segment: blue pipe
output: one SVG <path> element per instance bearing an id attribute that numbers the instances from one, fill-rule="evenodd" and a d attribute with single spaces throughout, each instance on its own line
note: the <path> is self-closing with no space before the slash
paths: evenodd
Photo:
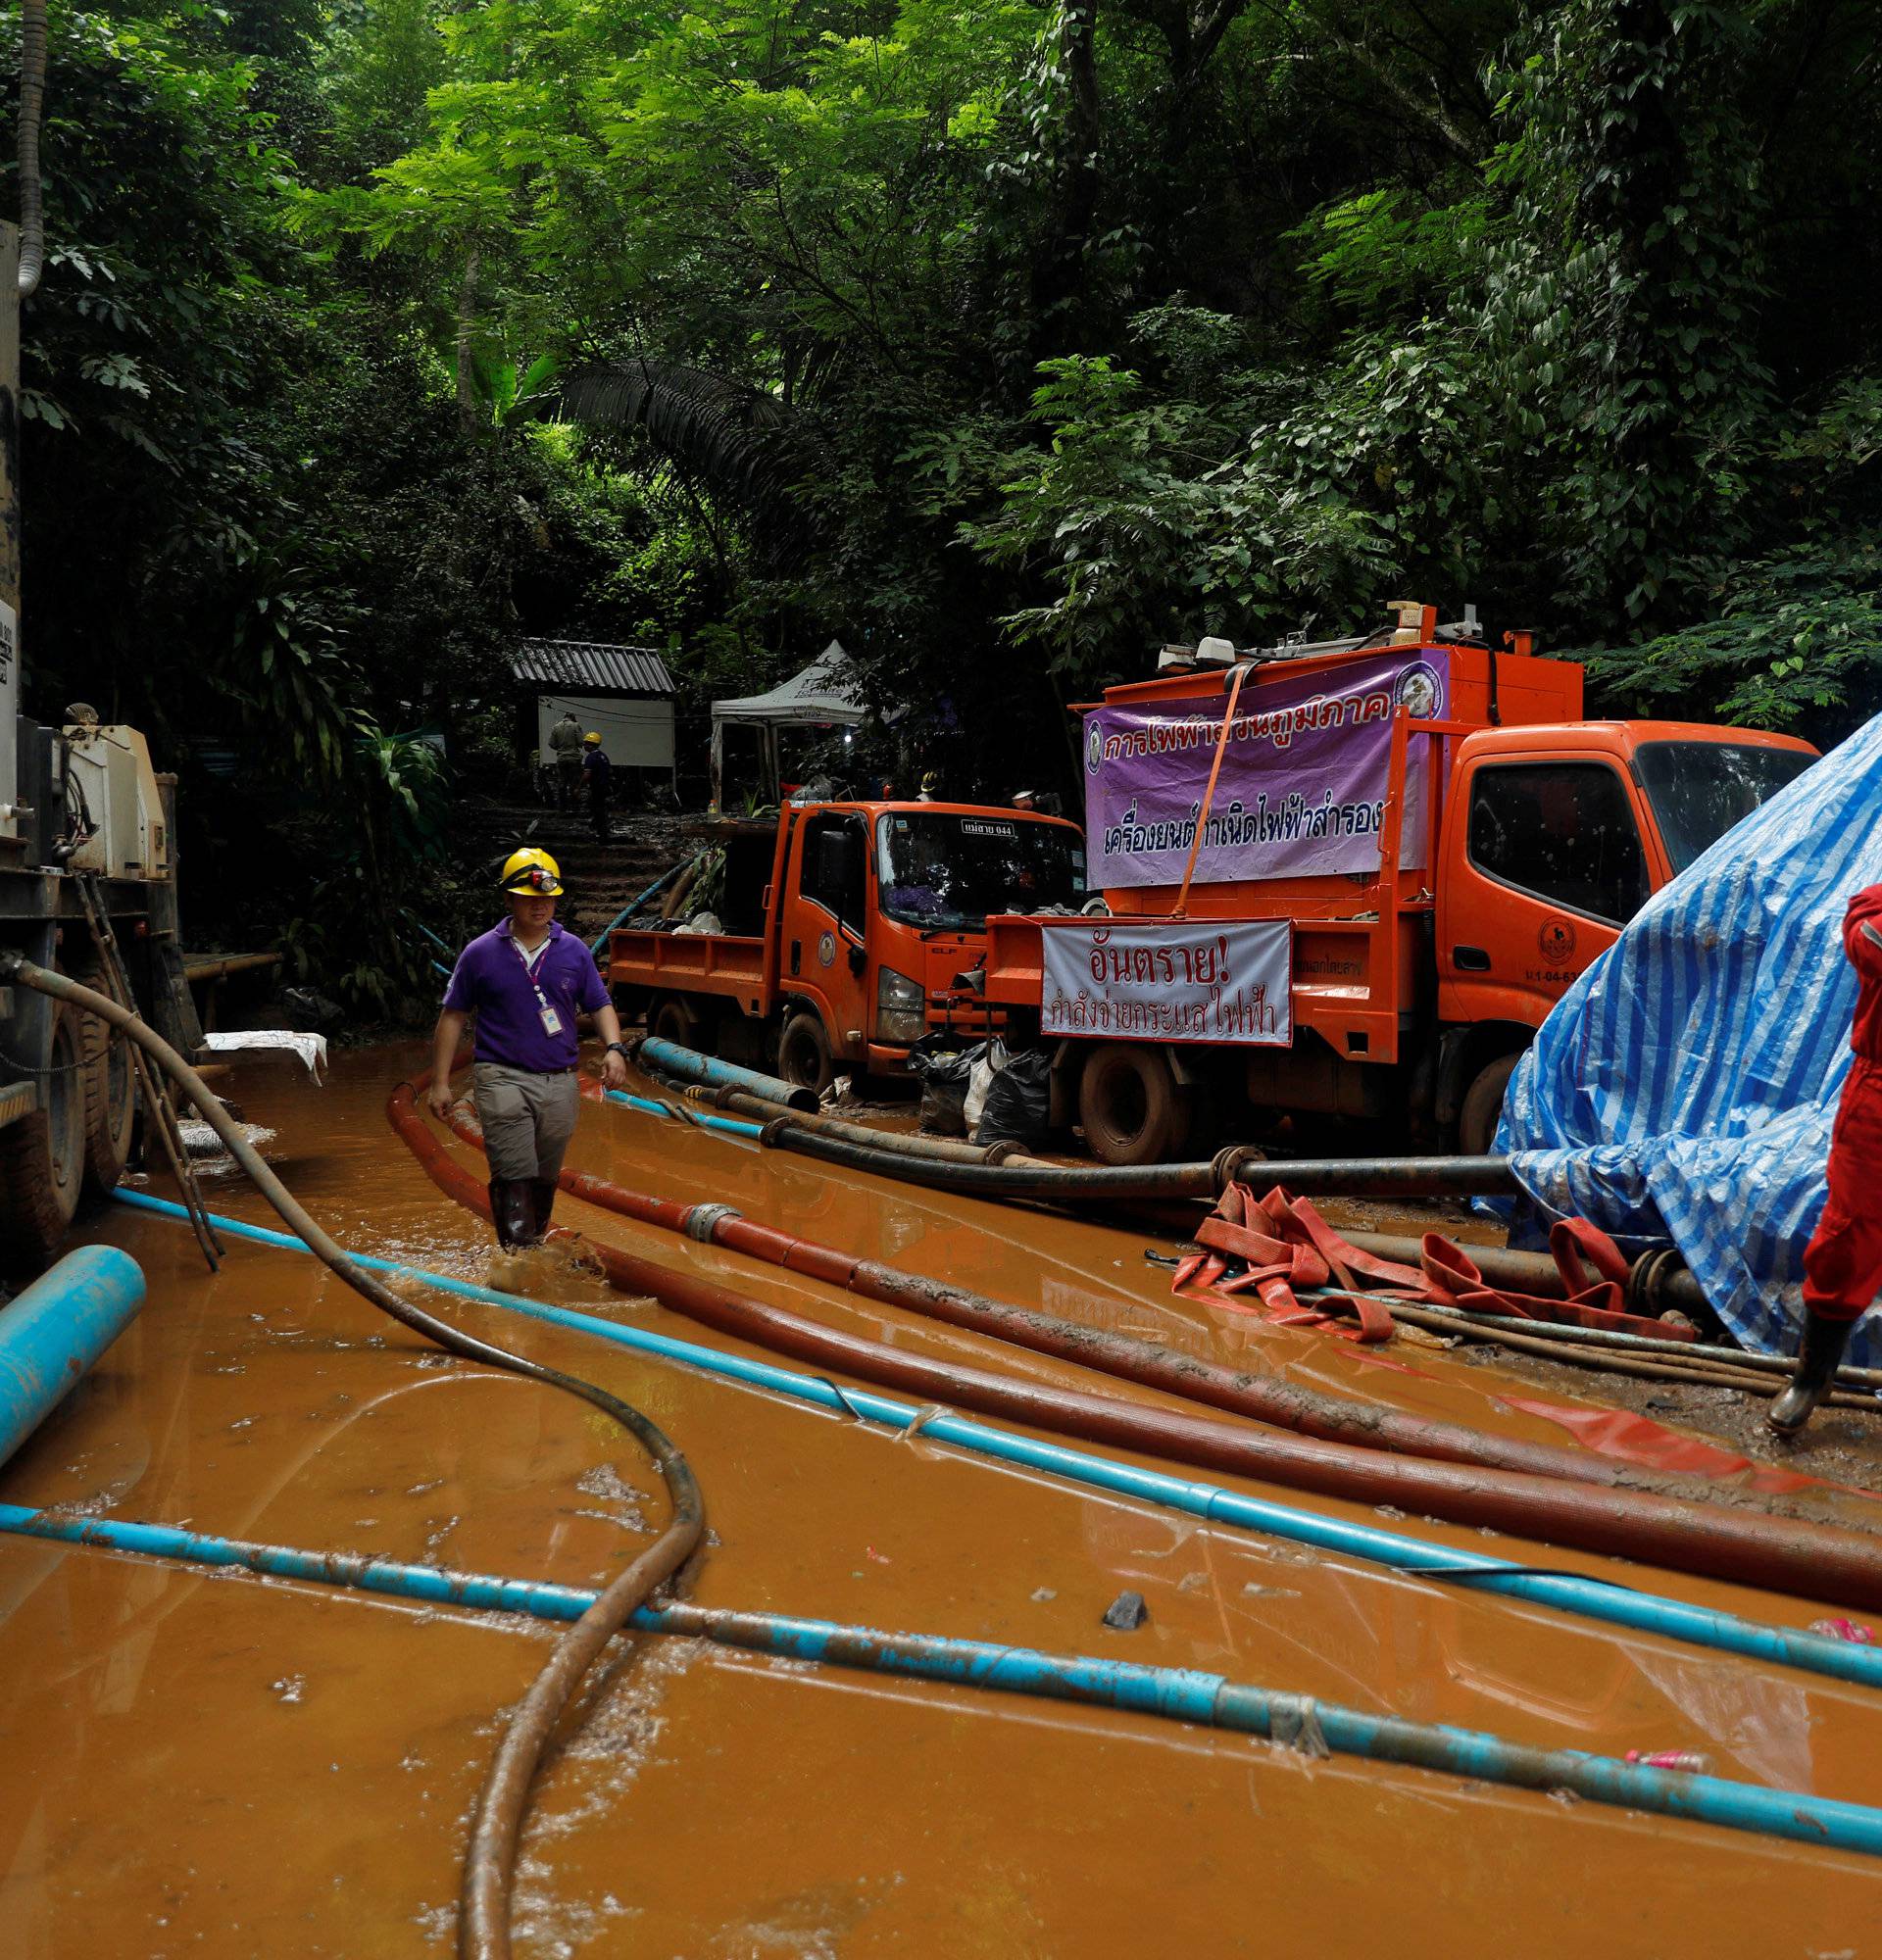
<path id="1" fill-rule="evenodd" d="M 622 925 L 638 908 L 671 882 L 680 870 L 694 859 L 686 859 L 671 867 L 624 907 L 591 944 L 589 950 L 594 958 L 599 961 L 612 933 Z"/>
<path id="2" fill-rule="evenodd" d="M 1882 1687 L 1882 1649 L 1758 1623 L 1629 1587 L 1563 1573 L 1539 1572 L 1464 1548 L 1456 1548 L 1096 1455 L 944 1411 L 936 1413 L 859 1388 L 839 1390 L 832 1382 L 643 1329 L 493 1290 L 371 1255 L 348 1254 L 364 1268 L 400 1274 L 438 1288 L 838 1413 L 951 1444 L 975 1454 L 1051 1473 L 1078 1484 L 1417 1576 L 1420 1572 L 1594 1620 L 1872 1687 Z M 298 1238 L 215 1215 L 211 1222 L 233 1237 L 305 1253 Z M 181 1205 L 122 1189 L 113 1195 L 122 1204 L 186 1220 Z"/>
<path id="3" fill-rule="evenodd" d="M 551 1584 L 455 1573 L 444 1569 L 370 1558 L 360 1554 L 315 1552 L 282 1545 L 227 1539 L 168 1526 L 67 1515 L 12 1504 L 0 1504 L 0 1532 L 219 1567 L 244 1567 L 258 1573 L 406 1597 L 429 1604 L 520 1612 L 539 1618 L 573 1621 L 595 1601 L 595 1592 Z"/>
<path id="4" fill-rule="evenodd" d="M 439 951 L 455 959 L 456 956 L 450 946 L 407 907 L 403 914 L 421 936 Z M 433 971 L 448 978 L 454 970 L 454 966 L 432 959 L 429 963 Z"/>
<path id="5" fill-rule="evenodd" d="M 763 1125 L 723 1116 L 688 1111 L 685 1117 L 679 1117 L 673 1109 L 656 1101 L 622 1092 L 605 1090 L 603 1094 L 607 1100 L 649 1113 L 675 1120 L 687 1121 L 690 1125 L 746 1139 L 756 1139 L 762 1135 Z"/>
<path id="6" fill-rule="evenodd" d="M 134 1319 L 145 1296 L 145 1279 L 136 1261 L 119 1248 L 91 1245 L 73 1250 L 20 1294 L 0 1316 L 0 1464 L 10 1457 Z"/>
<path id="7" fill-rule="evenodd" d="M 412 911 L 408 908 L 403 912 L 409 922 L 427 940 L 440 951 L 449 954 L 453 951 L 446 942 Z"/>
<path id="8" fill-rule="evenodd" d="M 818 1098 L 811 1091 L 689 1049 L 664 1039 L 650 1036 L 643 1041 L 639 1053 L 655 1067 L 683 1080 L 718 1087 L 735 1088 L 802 1112 L 816 1112 Z"/>
<path id="9" fill-rule="evenodd" d="M 1667 1772 L 1574 1750 L 1540 1750 L 1492 1734 L 1371 1714 L 1194 1670 L 1164 1668 L 1093 1656 L 1065 1656 L 980 1642 L 675 1603 L 638 1609 L 627 1624 L 642 1632 L 711 1640 L 720 1645 L 910 1678 L 1067 1700 L 1310 1745 L 1316 1738 L 1334 1752 L 1532 1789 L 1567 1789 L 1596 1801 L 1834 1848 L 1882 1855 L 1882 1809 L 1709 1776 Z M 399 1595 L 429 1604 L 517 1612 L 556 1621 L 575 1620 L 599 1595 L 586 1590 L 213 1537 L 158 1525 L 59 1515 L 0 1504 L 0 1532 Z"/>

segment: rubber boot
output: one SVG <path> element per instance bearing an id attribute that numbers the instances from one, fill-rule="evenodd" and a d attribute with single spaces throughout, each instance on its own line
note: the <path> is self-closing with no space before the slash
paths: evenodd
<path id="1" fill-rule="evenodd" d="M 1796 1371 L 1791 1385 L 1773 1402 L 1766 1416 L 1767 1426 L 1780 1437 L 1792 1437 L 1801 1431 L 1821 1399 L 1830 1392 L 1850 1336 L 1853 1321 L 1829 1320 L 1808 1312 Z"/>
<path id="2" fill-rule="evenodd" d="M 538 1242 L 540 1235 L 536 1228 L 532 1189 L 529 1181 L 497 1179 L 490 1182 L 489 1191 L 494 1225 L 500 1246 L 507 1250 L 520 1250 Z"/>
<path id="3" fill-rule="evenodd" d="M 546 1234 L 550 1223 L 558 1186 L 554 1180 L 537 1179 L 532 1181 L 530 1187 L 533 1199 L 535 1227 L 538 1240 Z"/>

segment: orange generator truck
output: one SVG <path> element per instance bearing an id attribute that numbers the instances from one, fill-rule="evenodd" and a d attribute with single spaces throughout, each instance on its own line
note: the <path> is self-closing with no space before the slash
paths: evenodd
<path id="1" fill-rule="evenodd" d="M 774 820 L 721 820 L 701 830 L 725 851 L 719 933 L 619 929 L 611 934 L 607 975 L 623 1014 L 644 1015 L 650 1034 L 769 1070 L 820 1094 L 838 1068 L 887 1078 L 906 1074 L 911 1046 L 950 1016 L 957 978 L 984 956 L 987 913 L 1073 906 L 1084 898 L 1084 840 L 1074 823 L 1013 808 L 930 802 L 842 802 L 789 804 Z"/>
<path id="2" fill-rule="evenodd" d="M 1090 1152 L 1108 1163 L 1150 1163 L 1193 1154 L 1207 1123 L 1246 1124 L 1256 1110 L 1355 1118 L 1472 1153 L 1490 1148 L 1512 1066 L 1555 1003 L 1647 899 L 1735 822 L 1808 767 L 1817 752 L 1797 738 L 1713 725 L 1583 719 L 1581 666 L 1534 656 L 1526 633 L 1493 647 L 1466 625 L 1440 629 L 1432 608 L 1401 606 L 1398 625 L 1370 639 L 1238 655 L 1224 641 L 1166 651 L 1159 678 L 1115 687 L 1082 712 L 1089 874 L 1109 916 L 990 918 L 983 996 L 1015 1040 L 1052 1043 L 1053 1120 L 1080 1123 Z"/>

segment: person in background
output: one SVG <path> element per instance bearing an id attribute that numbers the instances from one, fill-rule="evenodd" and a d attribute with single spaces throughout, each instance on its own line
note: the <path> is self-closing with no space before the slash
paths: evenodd
<path id="1" fill-rule="evenodd" d="M 602 1078 L 609 1089 L 625 1088 L 627 1053 L 609 992 L 586 946 L 555 920 L 556 900 L 564 894 L 556 859 L 537 848 L 512 853 L 499 878 L 510 915 L 464 948 L 454 965 L 434 1032 L 427 1108 L 444 1122 L 454 1102 L 449 1074 L 468 1024 L 475 1017 L 471 1095 L 488 1152 L 491 1214 L 500 1246 L 513 1250 L 539 1243 L 550 1222 L 560 1169 L 575 1125 L 578 1102 L 577 1014 L 591 1012 L 605 1044 Z"/>
<path id="2" fill-rule="evenodd" d="M 589 731 L 583 738 L 584 750 L 581 767 L 585 776 L 589 814 L 598 842 L 607 843 L 611 837 L 610 819 L 612 764 L 597 731 Z"/>
<path id="3" fill-rule="evenodd" d="M 1833 1126 L 1827 1166 L 1828 1200 L 1805 1253 L 1803 1337 L 1793 1383 L 1771 1405 L 1765 1422 L 1780 1437 L 1796 1436 L 1832 1387 L 1854 1325 L 1882 1290 L 1882 1205 L 1875 1195 L 1882 1186 L 1882 884 L 1864 889 L 1850 902 L 1843 930 L 1845 951 L 1857 975 L 1858 990 L 1852 1033 L 1854 1054 Z"/>
<path id="4" fill-rule="evenodd" d="M 917 801 L 925 803 L 936 801 L 941 785 L 941 777 L 937 770 L 928 770 L 921 777 Z"/>
<path id="5" fill-rule="evenodd" d="M 570 811 L 577 808 L 582 777 L 583 732 L 572 710 L 569 709 L 551 730 L 548 744 L 556 766 L 559 807 Z"/>
<path id="6" fill-rule="evenodd" d="M 1020 790 L 1014 793 L 1012 800 L 1012 807 L 1019 810 L 1029 812 L 1035 810 L 1037 804 L 1036 793 L 1029 790 Z"/>

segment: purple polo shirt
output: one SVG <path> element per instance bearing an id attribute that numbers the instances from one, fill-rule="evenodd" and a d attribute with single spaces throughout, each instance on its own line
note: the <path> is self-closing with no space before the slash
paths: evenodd
<path id="1" fill-rule="evenodd" d="M 571 1068 L 577 1061 L 576 1012 L 592 1012 L 610 1004 L 610 994 L 585 944 L 552 920 L 547 945 L 540 949 L 532 984 L 508 918 L 470 942 L 459 956 L 444 996 L 444 1009 L 476 1014 L 474 1060 L 544 1073 Z M 543 1028 L 537 987 L 559 1013 L 563 1032 L 552 1037 Z"/>

